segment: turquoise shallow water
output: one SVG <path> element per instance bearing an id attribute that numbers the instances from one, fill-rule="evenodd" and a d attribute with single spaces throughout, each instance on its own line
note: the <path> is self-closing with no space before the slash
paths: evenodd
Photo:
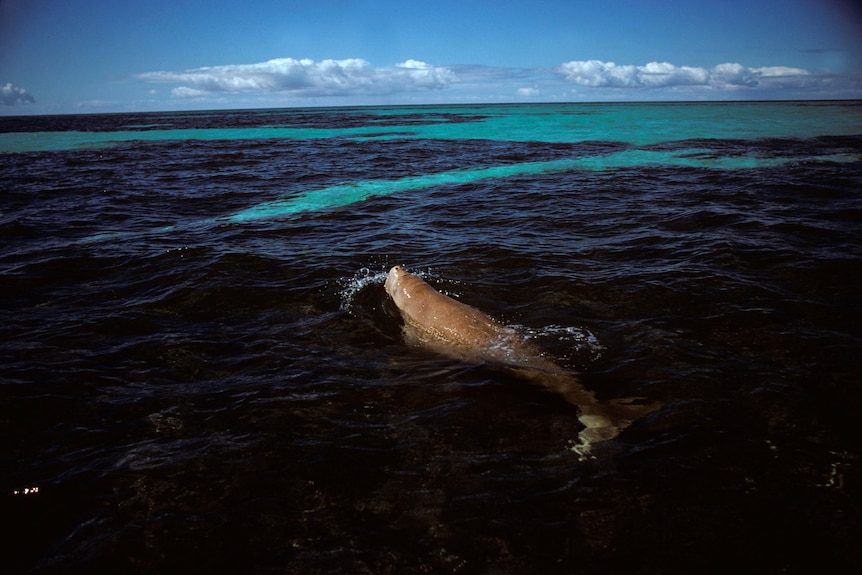
<path id="1" fill-rule="evenodd" d="M 15 131 L 0 133 L 0 152 L 12 153 L 100 148 L 132 142 L 293 140 L 344 139 L 359 141 L 396 139 L 473 140 L 504 140 L 514 142 L 576 143 L 602 140 L 619 144 L 616 149 L 580 154 L 575 157 L 546 161 L 508 159 L 500 165 L 464 168 L 392 179 L 386 177 L 341 183 L 258 205 L 221 218 L 236 223 L 342 206 L 372 197 L 448 184 L 467 183 L 487 179 L 572 170 L 613 170 L 636 167 L 665 166 L 729 170 L 777 166 L 800 161 L 858 162 L 862 157 L 856 148 L 834 149 L 823 155 L 796 148 L 786 155 L 760 152 L 755 145 L 730 154 L 714 149 L 714 144 L 727 140 L 806 139 L 824 135 L 854 135 L 862 132 L 862 106 L 857 102 L 763 102 L 758 103 L 620 104 L 574 104 L 566 105 L 421 107 L 376 108 L 336 111 L 356 114 L 365 119 L 358 127 L 311 127 L 266 123 L 268 112 L 259 112 L 261 125 L 250 127 L 182 127 L 187 123 L 198 123 L 213 118 L 220 124 L 225 118 L 211 113 L 174 114 L 113 124 L 135 129 L 87 131 Z M 296 111 L 287 124 L 309 124 L 303 118 L 320 112 Z M 98 240 L 117 236 L 111 231 L 90 238 Z M 183 225 L 199 226 L 214 222 L 204 220 Z M 153 231 L 168 231 L 173 227 L 160 227 Z"/>
<path id="2" fill-rule="evenodd" d="M 862 125 L 858 101 L 688 104 L 596 104 L 305 109 L 0 118 L 0 511 L 11 531 L 0 564 L 2 573 L 178 572 L 623 574 L 640 573 L 802 573 L 848 570 L 858 564 L 861 508 L 857 414 L 862 408 Z M 508 325 L 605 402 L 637 396 L 664 405 L 583 460 L 571 447 L 582 430 L 577 407 L 497 366 L 459 362 L 410 345 L 382 285 L 388 269 L 396 263 L 418 273 L 433 286 Z"/>
<path id="3" fill-rule="evenodd" d="M 145 118 L 113 130 L 85 131 L 20 131 L 0 133 L 0 152 L 53 151 L 109 146 L 128 141 L 216 140 L 243 140 L 281 138 L 301 140 L 324 138 L 377 139 L 397 138 L 474 139 L 567 143 L 591 140 L 610 140 L 641 146 L 676 140 L 711 139 L 801 138 L 823 135 L 855 135 L 862 131 L 862 106 L 857 102 L 761 102 L 757 103 L 621 104 L 565 104 L 518 106 L 391 108 L 356 109 L 351 111 L 368 116 L 371 122 L 360 126 L 342 127 L 299 127 L 275 123 L 250 127 L 166 127 L 165 124 L 195 122 L 211 117 L 211 113 L 166 115 L 168 122 L 145 123 Z M 399 119 L 417 114 L 441 117 L 436 121 L 399 123 Z"/>

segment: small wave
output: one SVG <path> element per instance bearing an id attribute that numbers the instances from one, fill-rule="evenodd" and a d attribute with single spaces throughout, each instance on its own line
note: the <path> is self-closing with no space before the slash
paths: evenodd
<path id="1" fill-rule="evenodd" d="M 570 350 L 559 358 L 565 361 L 571 360 L 576 355 L 587 355 L 591 361 L 598 360 L 602 355 L 605 348 L 601 343 L 596 335 L 586 328 L 578 326 L 568 326 L 551 325 L 541 328 L 532 328 L 521 326 L 512 326 L 529 339 L 534 340 L 543 347 L 564 347 Z"/>

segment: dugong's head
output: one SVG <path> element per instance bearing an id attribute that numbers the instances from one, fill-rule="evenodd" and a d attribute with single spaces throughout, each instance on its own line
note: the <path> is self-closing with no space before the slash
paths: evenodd
<path id="1" fill-rule="evenodd" d="M 417 314 L 419 310 L 428 307 L 429 298 L 436 296 L 440 297 L 440 294 L 418 276 L 406 271 L 402 266 L 395 265 L 390 271 L 385 282 L 385 290 L 401 312 L 413 316 Z"/>

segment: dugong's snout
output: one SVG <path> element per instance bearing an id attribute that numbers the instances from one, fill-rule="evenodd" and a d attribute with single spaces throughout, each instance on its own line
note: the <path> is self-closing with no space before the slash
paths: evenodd
<path id="1" fill-rule="evenodd" d="M 402 266 L 396 265 L 390 269 L 390 270 L 385 281 L 384 287 L 387 294 L 395 301 L 397 288 L 400 279 L 404 272 Z"/>

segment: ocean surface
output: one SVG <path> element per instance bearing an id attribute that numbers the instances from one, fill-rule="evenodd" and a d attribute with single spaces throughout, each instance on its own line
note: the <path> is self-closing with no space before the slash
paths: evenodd
<path id="1" fill-rule="evenodd" d="M 1 573 L 446 573 L 497 574 L 824 573 L 861 564 L 860 415 L 862 411 L 862 102 L 757 103 L 591 104 L 344 108 L 0 118 L 0 515 L 3 521 Z M 604 401 L 636 397 L 662 406 L 583 459 L 571 448 L 582 428 L 576 407 L 497 366 L 465 363 L 408 344 L 382 285 L 389 267 L 401 264 L 440 290 L 513 327 Z"/>

